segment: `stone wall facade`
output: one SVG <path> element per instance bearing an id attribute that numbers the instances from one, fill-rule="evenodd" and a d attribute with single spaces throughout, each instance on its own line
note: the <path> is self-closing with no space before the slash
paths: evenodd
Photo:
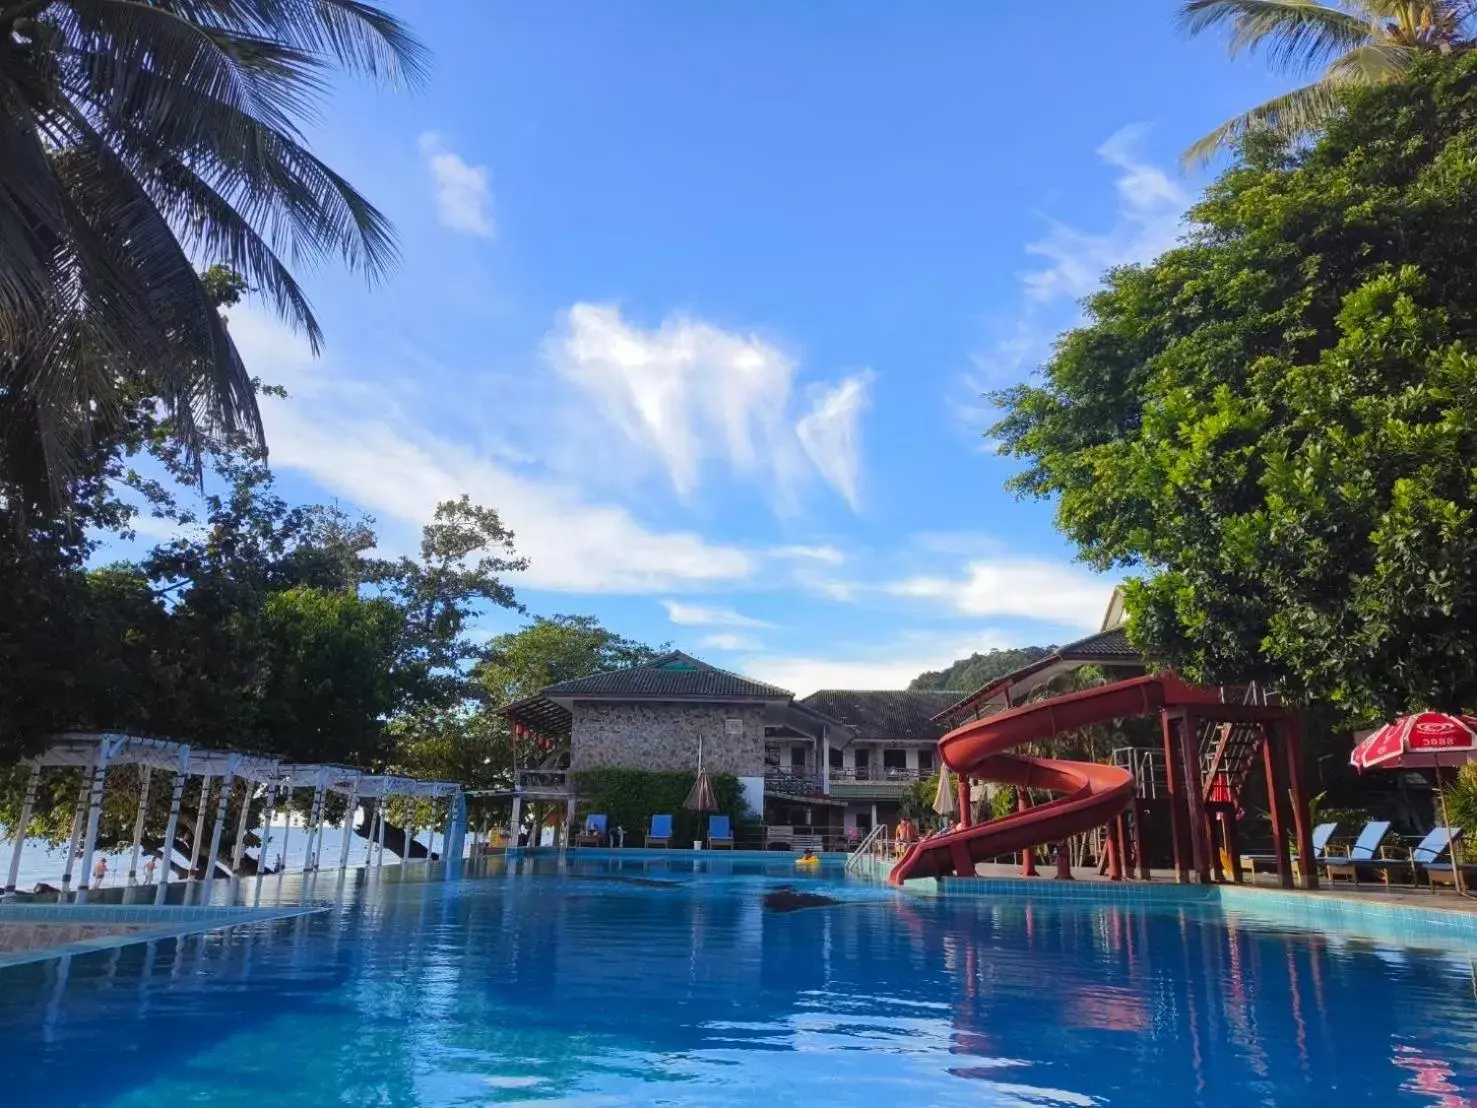
<path id="1" fill-rule="evenodd" d="M 764 770 L 764 737 L 765 707 L 761 704 L 731 704 L 656 702 L 645 703 L 578 701 L 574 704 L 571 743 L 571 769 L 576 772 L 596 768 L 620 767 L 650 770 L 696 770 L 701 738 L 704 767 L 714 773 L 728 773 L 743 777 L 762 777 Z M 725 733 L 725 720 L 741 720 L 744 733 L 734 737 Z"/>

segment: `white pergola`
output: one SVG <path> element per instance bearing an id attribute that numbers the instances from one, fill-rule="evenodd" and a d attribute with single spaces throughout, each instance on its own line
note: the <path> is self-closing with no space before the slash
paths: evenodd
<path id="1" fill-rule="evenodd" d="M 107 774 L 112 765 L 141 766 L 141 783 L 127 884 L 135 885 L 152 774 L 155 769 L 171 772 L 171 801 L 164 837 L 167 867 L 188 777 L 201 777 L 197 827 L 187 881 L 196 883 L 211 783 L 218 778 L 221 785 L 207 859 L 208 880 L 221 866 L 219 849 L 231 789 L 238 778 L 244 783 L 241 809 L 229 872 L 237 875 L 243 861 L 250 802 L 258 784 L 268 789 L 262 825 L 269 828 L 281 790 L 289 796 L 297 788 L 313 789 L 306 869 L 318 869 L 317 850 L 325 827 L 323 798 L 331 791 L 349 798 L 339 869 L 346 870 L 353 815 L 359 799 L 454 797 L 461 789 L 456 783 L 368 773 L 350 766 L 285 763 L 272 756 L 198 748 L 183 743 L 110 732 L 62 734 L 52 739 L 41 753 L 20 763 L 30 769 L 5 889 L 14 892 L 19 873 L 25 830 L 31 820 L 43 770 L 50 768 L 82 768 L 83 772 L 62 881 L 62 895 L 68 892 L 79 852 L 82 865 L 74 903 L 86 903 Z M 384 806 L 377 805 L 378 866 L 384 863 Z M 156 889 L 155 904 L 163 904 L 168 880 L 167 872 Z M 265 838 L 257 875 L 265 868 Z M 406 844 L 413 842 L 414 827 L 406 829 Z"/>

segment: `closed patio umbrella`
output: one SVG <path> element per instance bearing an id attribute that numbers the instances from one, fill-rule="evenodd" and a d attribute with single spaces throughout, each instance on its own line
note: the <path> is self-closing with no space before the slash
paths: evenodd
<path id="1" fill-rule="evenodd" d="M 949 769 L 945 766 L 940 769 L 938 788 L 932 806 L 934 811 L 947 819 L 954 814 L 956 807 L 955 793 L 950 783 Z"/>
<path id="2" fill-rule="evenodd" d="M 698 757 L 698 772 L 693 785 L 684 803 L 684 808 L 696 812 L 703 813 L 716 812 L 718 808 L 707 771 L 703 767 L 703 749 L 702 740 L 700 735 Z"/>
<path id="3" fill-rule="evenodd" d="M 693 785 L 684 803 L 684 807 L 689 810 L 701 813 L 717 812 L 717 806 L 708 774 L 705 770 L 699 770 Z"/>

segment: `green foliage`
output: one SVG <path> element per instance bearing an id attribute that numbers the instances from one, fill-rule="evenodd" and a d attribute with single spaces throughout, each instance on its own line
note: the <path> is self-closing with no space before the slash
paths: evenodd
<path id="1" fill-rule="evenodd" d="M 272 594 L 263 605 L 258 633 L 269 664 L 263 667 L 255 719 L 255 746 L 298 760 L 314 760 L 366 766 L 383 764 L 389 740 L 382 721 L 396 704 L 395 666 L 403 619 L 401 612 L 385 599 L 364 599 L 353 593 L 333 593 L 311 588 L 295 588 Z"/>
<path id="2" fill-rule="evenodd" d="M 1117 269 L 1087 304 L 1088 323 L 1062 337 L 1040 383 L 1020 385 L 995 397 L 1007 414 L 994 431 L 1005 452 L 1028 463 L 1012 484 L 1023 495 L 1058 498 L 1057 522 L 1094 568 L 1138 570 L 1126 589 L 1134 644 L 1194 681 L 1274 681 L 1294 703 L 1326 699 L 1351 715 L 1386 716 L 1421 707 L 1458 708 L 1477 701 L 1477 489 L 1470 462 L 1477 454 L 1477 358 L 1470 350 L 1477 324 L 1477 209 L 1470 202 L 1477 174 L 1477 55 L 1419 61 L 1402 84 L 1347 93 L 1346 110 L 1314 147 L 1295 154 L 1262 141 L 1214 184 L 1194 211 L 1187 241 L 1147 266 Z"/>
<path id="3" fill-rule="evenodd" d="M 990 796 L 989 803 L 990 810 L 989 814 L 991 819 L 997 819 L 1014 813 L 1018 807 L 1018 800 L 1015 788 L 999 788 Z"/>
<path id="4" fill-rule="evenodd" d="M 939 825 L 943 819 L 934 811 L 933 804 L 936 797 L 939 781 L 939 773 L 934 773 L 928 777 L 913 782 L 902 798 L 899 805 L 900 813 L 925 830 L 931 830 Z"/>
<path id="5" fill-rule="evenodd" d="M 88 472 L 91 440 L 109 435 L 120 413 L 139 394 L 166 412 L 172 440 L 194 461 L 222 433 L 261 440 L 255 390 L 219 310 L 248 284 L 318 347 L 322 331 L 288 264 L 338 259 L 366 275 L 384 274 L 397 256 L 391 229 L 383 215 L 304 146 L 303 124 L 316 117 L 336 69 L 392 80 L 424 72 L 425 52 L 396 19 L 368 3 L 120 3 L 115 0 L 27 0 L 0 8 L 0 109 L 5 151 L 0 176 L 0 480 L 13 507 L 59 514 L 74 503 L 74 480 Z M 242 287 L 195 271 L 194 258 L 230 265 Z"/>
<path id="6" fill-rule="evenodd" d="M 974 653 L 967 658 L 959 659 L 941 671 L 925 671 L 909 684 L 909 689 L 971 692 L 1006 674 L 1037 661 L 1053 652 L 1054 647 L 1027 646 L 1022 648 L 1001 650 L 993 649 L 986 653 Z"/>
<path id="7" fill-rule="evenodd" d="M 1375 86 L 1403 79 L 1421 56 L 1470 49 L 1473 41 L 1473 6 L 1461 0 L 1303 0 L 1188 0 L 1181 10 L 1181 25 L 1192 34 L 1225 28 L 1232 54 L 1261 50 L 1276 69 L 1299 76 L 1322 65 L 1322 75 L 1311 84 L 1287 91 L 1218 127 L 1193 145 L 1184 157 L 1192 162 L 1252 136 L 1271 134 L 1294 141 L 1325 125 L 1340 110 L 1339 89 L 1351 86 Z"/>
<path id="8" fill-rule="evenodd" d="M 1460 828 L 1465 846 L 1464 854 L 1470 858 L 1474 849 L 1470 844 L 1477 840 L 1477 765 L 1468 764 L 1462 767 L 1455 780 L 1444 787 L 1444 796 L 1447 814 L 1453 825 Z M 1437 818 L 1441 819 L 1441 810 L 1438 803 Z"/>
<path id="9" fill-rule="evenodd" d="M 539 617 L 518 631 L 497 636 L 488 643 L 476 672 L 479 683 L 495 704 L 506 705 L 531 696 L 549 685 L 610 670 L 649 663 L 670 648 L 666 646 L 652 647 L 621 636 L 603 627 L 595 617 L 557 614 L 551 618 Z"/>
<path id="10" fill-rule="evenodd" d="M 688 811 L 682 807 L 695 781 L 696 773 L 652 771 L 622 768 L 585 770 L 574 776 L 579 799 L 578 818 L 581 822 L 590 813 L 603 813 L 609 816 L 608 827 L 613 831 L 618 825 L 625 828 L 627 845 L 640 845 L 654 814 L 673 815 L 673 846 L 707 838 L 708 815 Z M 736 828 L 746 813 L 741 784 L 736 776 L 727 774 L 709 774 L 718 811 L 730 815 Z"/>

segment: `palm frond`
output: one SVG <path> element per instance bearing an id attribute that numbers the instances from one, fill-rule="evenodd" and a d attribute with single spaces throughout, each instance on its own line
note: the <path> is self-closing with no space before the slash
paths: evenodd
<path id="1" fill-rule="evenodd" d="M 1315 70 L 1374 37 L 1379 29 L 1373 21 L 1317 0 L 1189 0 L 1180 11 L 1179 25 L 1192 36 L 1213 30 L 1228 30 L 1228 46 L 1233 56 L 1242 52 L 1263 49 L 1273 67 L 1291 71 Z"/>
<path id="2" fill-rule="evenodd" d="M 1259 130 L 1292 136 L 1303 135 L 1323 125 L 1338 111 L 1337 86 L 1326 81 L 1319 81 L 1275 98 L 1227 122 L 1200 139 L 1181 155 L 1181 162 L 1188 166 L 1201 165 L 1218 153 L 1232 147 L 1246 135 Z"/>
<path id="3" fill-rule="evenodd" d="M 1415 47 L 1393 43 L 1371 43 L 1355 49 L 1333 62 L 1328 68 L 1325 79 L 1333 84 L 1374 85 L 1401 79 L 1420 56 L 1421 51 Z"/>

